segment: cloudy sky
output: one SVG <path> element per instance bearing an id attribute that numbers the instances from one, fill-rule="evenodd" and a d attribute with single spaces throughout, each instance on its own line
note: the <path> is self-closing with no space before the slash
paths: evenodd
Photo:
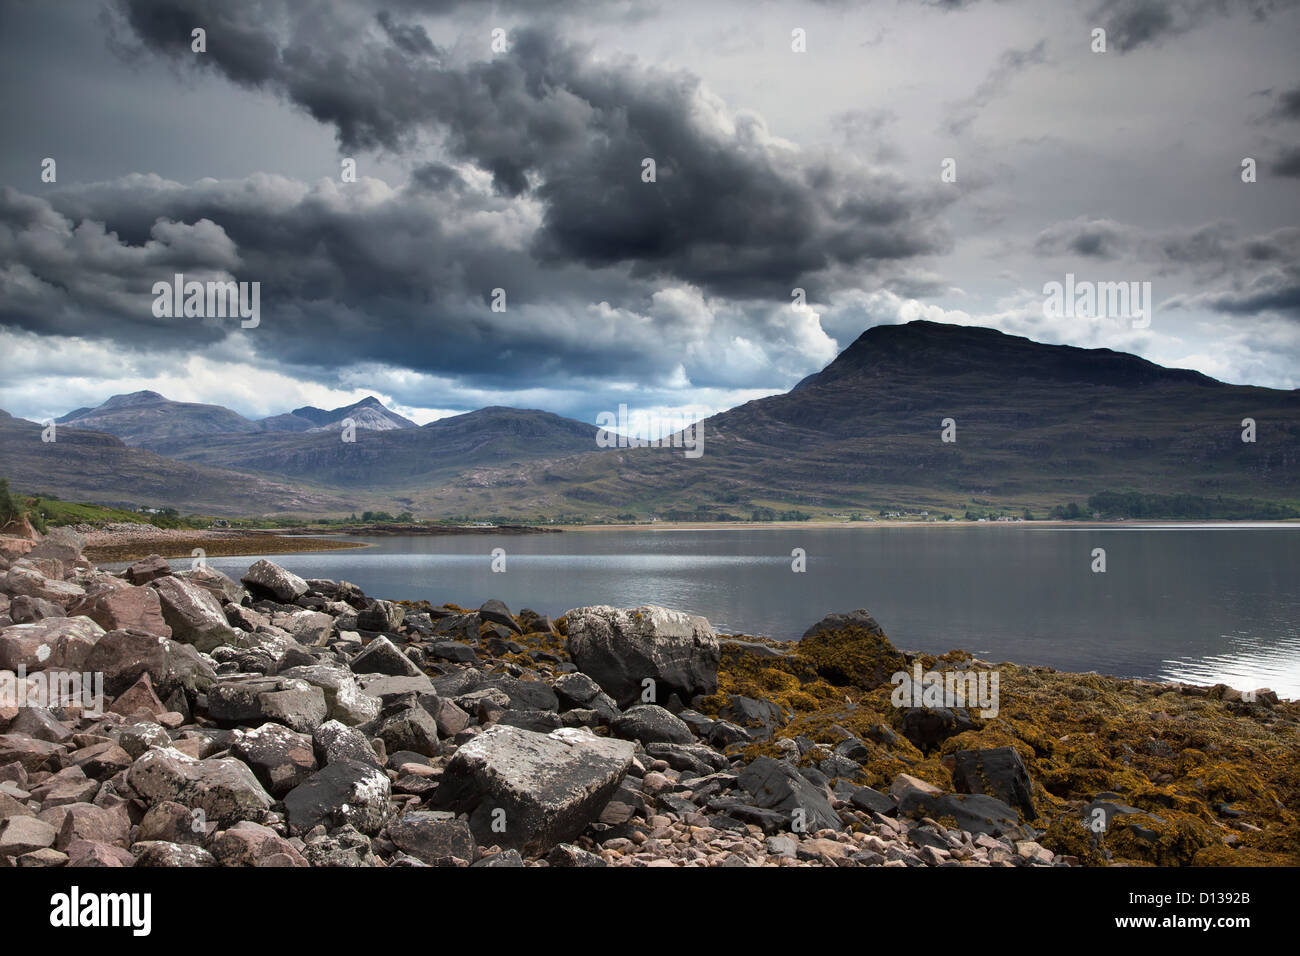
<path id="1" fill-rule="evenodd" d="M 543 408 L 588 421 L 623 402 L 640 409 L 713 411 L 785 389 L 825 364 L 869 326 L 920 319 L 989 326 L 1051 342 L 1120 349 L 1238 383 L 1300 388 L 1300 2 L 1207 0 L 775 2 L 760 0 L 669 2 L 387 0 L 0 0 L 0 383 L 0 408 L 36 421 L 142 387 L 263 417 L 303 404 L 334 407 L 372 393 L 420 422 L 492 404 Z M 1044 316 L 1043 286 L 1070 273 L 1085 281 L 1150 281 L 1156 309 L 1147 328 L 1108 319 Z M 261 283 L 261 322 L 154 316 L 152 286 L 174 275 Z M 808 309 L 791 308 L 793 288 L 806 289 Z M 1254 160 L 1256 182 L 1241 181 L 1245 158 Z M 206 51 L 193 51 L 193 29 L 205 30 Z M 644 159 L 655 159 L 655 182 L 643 182 Z M 493 311 L 493 289 L 505 289 L 505 311 Z M 942 181 L 944 160 L 954 160 L 956 182 Z M 343 181 L 344 160 L 355 160 L 356 182 Z"/>

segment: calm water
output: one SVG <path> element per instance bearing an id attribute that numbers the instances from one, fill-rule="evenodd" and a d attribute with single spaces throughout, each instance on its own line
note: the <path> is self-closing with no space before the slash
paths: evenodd
<path id="1" fill-rule="evenodd" d="M 490 597 L 555 616 L 580 605 L 654 603 L 705 615 L 719 631 L 794 639 L 827 612 L 866 607 L 898 647 L 937 653 L 960 647 L 988 660 L 1050 665 L 1069 670 L 1270 688 L 1287 697 L 1300 697 L 1300 525 L 1047 527 L 1020 526 L 866 527 L 837 529 L 744 529 L 705 531 L 599 531 L 523 536 L 430 536 L 362 539 L 374 544 L 366 550 L 269 556 L 302 576 L 351 580 L 369 595 L 475 606 Z M 208 562 L 237 578 L 254 558 L 213 558 Z M 1105 548 L 1107 573 L 1092 573 L 1092 549 Z M 492 573 L 491 550 L 506 549 L 506 573 Z M 806 573 L 791 571 L 793 548 L 805 549 Z"/>

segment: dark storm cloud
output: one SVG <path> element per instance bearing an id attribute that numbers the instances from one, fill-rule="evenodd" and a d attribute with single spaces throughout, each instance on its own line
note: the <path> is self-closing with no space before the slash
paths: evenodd
<path id="1" fill-rule="evenodd" d="M 236 181 L 205 181 L 186 187 L 151 175 L 63 189 L 38 198 L 5 188 L 0 198 L 0 324 L 40 334 L 109 339 L 127 348 L 156 353 L 160 369 L 185 352 L 220 350 L 224 340 L 243 342 L 273 362 L 315 370 L 376 363 L 455 379 L 475 387 L 514 390 L 591 380 L 666 381 L 683 366 L 697 387 L 754 387 L 754 370 L 717 361 L 718 349 L 738 337 L 780 358 L 766 370 L 779 379 L 805 353 L 817 354 L 824 341 L 787 322 L 746 321 L 788 308 L 788 295 L 743 309 L 677 291 L 664 300 L 662 286 L 629 277 L 625 272 L 539 264 L 526 247 L 530 224 L 511 199 L 467 188 L 432 191 L 418 180 L 398 191 L 372 181 L 346 186 L 327 181 L 312 186 L 261 174 Z M 261 325 L 243 332 L 236 321 L 154 317 L 151 288 L 179 271 L 188 279 L 226 279 L 261 283 Z M 494 288 L 506 290 L 507 310 L 498 314 L 489 307 Z"/>
<path id="2" fill-rule="evenodd" d="M 1300 146 L 1285 148 L 1273 162 L 1270 167 L 1271 172 L 1277 175 L 1289 178 L 1300 178 Z"/>
<path id="3" fill-rule="evenodd" d="M 1194 295 L 1173 296 L 1172 304 L 1198 306 L 1233 315 L 1251 315 L 1276 312 L 1300 319 L 1300 227 L 1286 227 L 1257 235 L 1239 236 L 1234 225 L 1218 221 L 1195 228 L 1152 233 L 1131 225 L 1113 221 L 1078 219 L 1051 225 L 1036 238 L 1033 251 L 1040 256 L 1081 258 L 1149 268 L 1153 275 L 1188 274 L 1203 286 L 1212 283 L 1222 287 Z"/>
<path id="4" fill-rule="evenodd" d="M 579 262 L 594 268 L 628 263 L 637 275 L 677 277 L 726 294 L 772 294 L 824 269 L 934 253 L 947 248 L 948 236 L 933 218 L 946 199 L 937 189 L 924 193 L 836 158 L 809 159 L 772 143 L 760 118 L 722 115 L 704 95 L 699 80 L 688 73 L 649 69 L 631 61 L 607 62 L 547 31 L 514 30 L 508 53 L 470 64 L 452 64 L 416 29 L 382 13 L 381 30 L 365 29 L 364 5 L 316 5 L 308 18 L 296 4 L 271 0 L 126 0 L 127 19 L 142 41 L 157 50 L 209 65 L 241 83 L 250 83 L 282 95 L 337 131 L 341 147 L 403 149 L 421 132 L 440 134 L 453 155 L 488 172 L 502 195 L 535 197 L 544 205 L 544 219 L 534 240 L 533 253 L 547 263 Z M 196 58 L 188 49 L 186 24 L 209 23 L 208 55 Z M 246 44 L 248 23 L 280 24 Z M 657 164 L 657 182 L 642 182 L 643 160 Z M 322 32 L 335 43 L 328 47 L 315 39 Z"/>
<path id="5" fill-rule="evenodd" d="M 1292 89 L 1283 91 L 1279 94 L 1272 115 L 1285 120 L 1300 120 L 1300 86 Z"/>
<path id="6" fill-rule="evenodd" d="M 211 342 L 237 327 L 153 317 L 151 287 L 180 271 L 193 279 L 221 273 L 262 284 L 262 325 L 253 333 L 259 346 L 289 362 L 335 364 L 371 360 L 448 373 L 481 366 L 483 376 L 517 374 L 490 361 L 508 337 L 483 303 L 495 286 L 507 288 L 517 314 L 530 303 L 557 293 L 569 305 L 582 305 L 582 295 L 636 294 L 628 286 L 577 281 L 554 294 L 527 255 L 490 233 L 451 225 L 471 215 L 500 213 L 505 201 L 456 193 L 431 194 L 419 187 L 370 201 L 354 198 L 333 186 L 313 190 L 279 177 L 256 176 L 240 182 L 207 182 L 190 188 L 143 175 L 116 183 L 67 189 L 40 200 L 6 188 L 0 195 L 0 257 L 27 280 L 10 286 L 28 294 L 0 297 L 0 322 L 37 332 L 112 338 L 126 344 L 146 342 L 155 347 L 192 348 Z M 543 323 L 526 323 L 510 333 L 517 343 L 546 344 L 580 367 L 610 362 L 596 351 L 555 339 Z"/>
<path id="7" fill-rule="evenodd" d="M 377 16 L 377 20 L 391 41 L 405 54 L 432 55 L 437 51 L 423 26 L 402 24 L 395 21 L 391 13 L 382 9 Z"/>
<path id="8" fill-rule="evenodd" d="M 1296 0 L 1106 0 L 1093 10 L 1092 16 L 1106 29 L 1108 45 L 1122 53 L 1131 51 L 1147 45 L 1155 45 L 1167 38 L 1185 33 L 1200 26 L 1211 18 L 1246 14 L 1263 21 L 1276 12 L 1297 6 Z"/>

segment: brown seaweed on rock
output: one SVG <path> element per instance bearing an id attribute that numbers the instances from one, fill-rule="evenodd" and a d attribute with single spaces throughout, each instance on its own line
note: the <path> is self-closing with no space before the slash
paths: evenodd
<path id="1" fill-rule="evenodd" d="M 956 790 L 952 773 L 957 752 L 1012 747 L 1019 754 L 1034 784 L 1037 818 L 1022 821 L 1042 831 L 1041 845 L 1093 865 L 1300 865 L 1300 702 L 1281 701 L 1265 690 L 1250 700 L 1227 686 L 1199 687 L 976 661 L 960 650 L 938 656 L 900 653 L 865 611 L 816 626 L 800 642 L 788 644 L 747 637 L 723 638 L 718 693 L 697 702 L 711 716 L 737 696 L 772 702 L 788 717 L 768 740 L 746 746 L 747 757 L 784 755 L 776 739 L 802 737 L 831 748 L 852 734 L 866 746 L 854 782 L 886 790 L 898 773 L 907 773 L 951 792 Z M 891 704 L 891 676 L 918 663 L 925 670 L 997 670 L 1001 702 L 997 716 L 986 720 L 971 708 L 968 725 L 925 754 L 903 735 L 903 710 Z M 825 755 L 824 746 L 805 753 L 805 764 Z M 754 643 L 766 644 L 780 653 L 755 654 Z"/>

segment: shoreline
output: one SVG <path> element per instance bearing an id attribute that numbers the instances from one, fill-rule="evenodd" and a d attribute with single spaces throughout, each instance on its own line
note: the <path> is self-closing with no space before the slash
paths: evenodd
<path id="1" fill-rule="evenodd" d="M 341 529 L 267 528 L 220 530 L 163 529 L 148 525 L 84 529 L 86 557 L 98 563 L 123 563 L 157 554 L 165 558 L 189 558 L 194 548 L 202 548 L 208 556 L 230 557 L 365 549 L 372 546 L 369 542 L 341 540 L 352 537 L 372 537 L 549 534 L 553 533 L 650 531 L 657 532 L 721 531 L 862 530 L 874 528 L 1030 528 L 1169 529 L 1300 528 L 1300 521 L 1202 520 L 1080 521 L 1051 520 L 992 522 L 955 521 L 943 522 L 890 519 L 866 522 L 828 521 L 728 522 L 658 522 L 651 524 L 556 525 L 552 526 L 503 525 L 491 527 L 431 526 L 349 526 Z"/>
<path id="2" fill-rule="evenodd" d="M 583 524 L 554 526 L 565 531 L 593 531 L 660 530 L 664 531 L 719 530 L 784 530 L 804 528 L 823 530 L 911 527 L 924 528 L 977 527 L 1021 528 L 1032 527 L 1067 528 L 1071 527 L 1134 528 L 1167 527 L 1174 528 L 1231 527 L 1300 527 L 1300 519 L 1272 520 L 1234 519 L 1151 519 L 1074 521 L 1049 519 L 1026 521 L 969 521 L 965 520 L 941 521 L 881 519 L 872 521 L 835 521 L 823 520 L 756 522 L 661 522 L 628 524 Z"/>
<path id="3" fill-rule="evenodd" d="M 109 541 L 85 545 L 85 556 L 96 564 L 116 564 L 136 561 L 155 555 L 165 558 L 189 558 L 196 548 L 201 548 L 207 557 L 245 557 L 263 554 L 282 554 L 364 549 L 371 546 L 366 543 L 282 536 L 270 534 L 241 534 L 221 536 L 206 532 L 194 532 L 182 535 L 162 537 L 144 536 L 115 543 Z"/>
<path id="4" fill-rule="evenodd" d="M 0 592 L 11 701 L 0 700 L 0 763 L 17 823 L 0 831 L 0 866 L 479 866 L 870 867 L 1293 866 L 1300 862 L 1299 704 L 1269 691 L 1121 678 L 981 659 L 961 649 L 935 654 L 899 650 L 865 609 L 826 615 L 794 643 L 715 631 L 705 617 L 654 607 L 584 606 L 554 619 L 489 598 L 478 608 L 379 599 L 344 581 L 302 578 L 264 559 L 232 578 L 208 566 L 175 571 L 155 558 L 112 572 L 89 564 L 77 534 L 57 530 L 8 551 Z M 47 678 L 61 671 L 100 675 L 99 694 L 67 697 Z M 504 830 L 486 812 L 508 798 L 514 809 Z M 211 817 L 202 834 L 191 826 L 195 808 Z"/>

